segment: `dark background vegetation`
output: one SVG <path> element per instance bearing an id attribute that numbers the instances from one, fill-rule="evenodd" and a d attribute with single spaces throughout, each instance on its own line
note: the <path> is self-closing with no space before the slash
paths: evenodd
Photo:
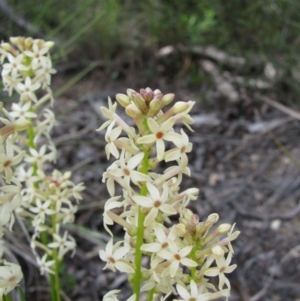
<path id="1" fill-rule="evenodd" d="M 299 18 L 300 2 L 293 0 L 245 0 L 215 1 L 205 0 L 169 1 L 147 0 L 143 1 L 109 0 L 100 1 L 92 0 L 85 1 L 79 0 L 70 1 L 46 0 L 42 1 L 32 0 L 21 1 L 17 0 L 5 1 L 1 0 L 1 13 L 0 36 L 4 40 L 13 35 L 30 35 L 47 39 L 53 39 L 58 43 L 54 53 L 58 63 L 72 63 L 73 68 L 82 66 L 91 62 L 100 61 L 105 70 L 115 71 L 114 67 L 118 63 L 130 64 L 143 70 L 145 81 L 156 77 L 158 71 L 154 59 L 155 55 L 160 48 L 169 45 L 177 46 L 182 45 L 188 47 L 212 45 L 232 55 L 241 55 L 249 60 L 257 59 L 270 62 L 281 72 L 282 81 L 275 92 L 281 93 L 287 101 L 297 102 L 299 91 L 299 67 L 300 23 Z M 198 67 L 191 62 L 182 79 L 189 85 L 198 86 L 205 80 L 198 71 Z M 165 58 L 166 74 L 174 76 L 183 75 L 179 72 L 182 67 L 184 56 Z M 20 26 L 19 18 L 26 22 L 25 26 Z M 286 92 L 290 92 L 287 100 Z"/>
<path id="2" fill-rule="evenodd" d="M 191 206 L 203 220 L 210 212 L 219 212 L 222 222 L 238 223 L 236 227 L 243 232 L 236 243 L 234 260 L 239 268 L 230 276 L 233 285 L 231 300 L 253 301 L 262 300 L 300 301 L 300 225 L 299 221 L 300 175 L 299 121 L 300 73 L 299 51 L 300 41 L 300 2 L 295 0 L 176 0 L 170 1 L 148 0 L 141 1 L 119 0 L 43 0 L 0 0 L 0 38 L 6 42 L 10 36 L 22 35 L 56 41 L 52 56 L 59 74 L 54 76 L 53 87 L 57 100 L 55 106 L 58 122 L 54 135 L 59 155 L 58 168 L 72 170 L 75 181 L 85 181 L 87 188 L 77 219 L 79 226 L 69 230 L 77 237 L 78 249 L 74 259 L 68 259 L 62 278 L 65 300 L 88 301 L 101 299 L 108 289 L 123 288 L 124 301 L 130 292 L 124 278 L 102 271 L 103 266 L 98 257 L 98 251 L 103 245 L 102 211 L 107 188 L 101 183 L 102 173 L 108 165 L 104 153 L 103 133 L 93 131 L 103 122 L 98 106 L 106 104 L 106 99 L 129 88 L 137 89 L 149 86 L 154 89 L 159 88 L 164 93 L 175 92 L 178 100 L 195 100 L 196 104 L 192 114 L 197 119 L 191 137 L 194 147 L 190 158 L 192 177 L 184 181 L 183 185 L 201 187 L 201 198 Z M 24 266 L 29 276 L 25 281 L 28 300 L 49 300 L 45 282 L 36 270 L 25 260 Z M 121 235 L 121 229 L 115 228 L 116 236 Z M 26 254 L 31 257 L 30 250 L 23 247 Z M 10 237 L 11 244 L 17 243 Z M 19 251 L 18 258 L 23 259 Z"/>

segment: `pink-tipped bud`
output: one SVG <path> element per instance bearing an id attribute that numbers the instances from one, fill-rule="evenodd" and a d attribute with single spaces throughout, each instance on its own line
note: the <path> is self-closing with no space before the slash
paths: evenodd
<path id="1" fill-rule="evenodd" d="M 199 223 L 199 219 L 200 220 L 198 215 L 194 214 L 193 215 L 191 219 L 191 223 L 194 225 L 197 225 Z"/>
<path id="2" fill-rule="evenodd" d="M 146 111 L 147 113 L 148 108 L 144 99 L 140 94 L 134 91 L 134 92 L 131 93 L 132 100 L 141 111 L 145 113 Z"/>
<path id="3" fill-rule="evenodd" d="M 164 95 L 162 99 L 163 105 L 165 106 L 169 104 L 174 100 L 175 96 L 175 94 L 171 93 Z"/>
<path id="4" fill-rule="evenodd" d="M 116 96 L 116 100 L 117 100 L 119 104 L 125 108 L 131 103 L 129 98 L 128 96 L 124 94 L 118 93 Z"/>
<path id="5" fill-rule="evenodd" d="M 153 99 L 154 95 L 154 92 L 148 87 L 145 89 L 140 89 L 140 93 L 141 95 L 144 99 L 146 103 L 151 103 L 149 102 Z"/>
<path id="6" fill-rule="evenodd" d="M 128 88 L 126 91 L 129 98 L 132 99 L 132 94 L 131 96 L 132 92 L 137 92 L 135 90 Z"/>

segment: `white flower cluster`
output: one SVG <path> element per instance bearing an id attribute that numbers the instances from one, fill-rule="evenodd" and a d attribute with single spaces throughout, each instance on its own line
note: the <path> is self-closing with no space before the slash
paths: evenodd
<path id="1" fill-rule="evenodd" d="M 141 292 L 148 292 L 148 301 L 156 300 L 159 296 L 163 300 L 172 293 L 180 296 L 178 300 L 212 300 L 222 297 L 228 298 L 230 291 L 230 284 L 226 276 L 235 269 L 236 265 L 230 265 L 233 254 L 231 243 L 240 234 L 229 224 L 222 224 L 217 227 L 213 227 L 219 219 L 217 214 L 210 214 L 205 221 L 200 221 L 198 216 L 192 213 L 187 207 L 191 201 L 196 201 L 199 191 L 196 187 L 179 192 L 183 174 L 190 175 L 187 153 L 192 150 L 192 144 L 184 130 L 174 131 L 179 123 L 183 123 L 190 131 L 193 120 L 189 113 L 195 102 L 176 102 L 170 109 L 164 110 L 174 99 L 174 94 L 163 95 L 159 90 L 152 91 L 149 87 L 138 92 L 128 89 L 126 94 L 117 94 L 116 98 L 119 104 L 125 108 L 126 114 L 134 120 L 136 128 L 130 127 L 116 112 L 117 104 L 109 100 L 108 108 L 101 107 L 101 111 L 107 120 L 98 130 L 107 129 L 105 139 L 107 143 L 105 150 L 109 159 L 112 154 L 116 159 L 102 176 L 111 197 L 105 204 L 104 221 L 104 228 L 113 236 L 109 227 L 116 223 L 122 226 L 125 232 L 124 239 L 114 244 L 113 239 L 108 242 L 106 249 L 99 252 L 100 257 L 106 264 L 104 269 L 116 270 L 127 273 L 133 288 L 133 294 L 128 300 L 139 301 Z M 156 166 L 162 161 L 175 163 L 160 174 L 155 172 Z M 103 300 L 108 301 L 116 301 L 118 290 L 107 292 Z M 219 281 L 217 288 L 210 282 L 208 277 L 218 277 Z M 116 182 L 122 189 L 122 194 L 116 195 Z M 127 137 L 121 136 L 122 131 Z M 176 218 L 180 221 L 175 223 Z"/>
<path id="2" fill-rule="evenodd" d="M 27 135 L 19 135 L 14 132 L 11 136 L 16 140 L 9 142 L 12 138 L 6 138 L 6 153 L 0 156 L 0 171 L 4 170 L 6 182 L 14 181 L 10 167 L 19 163 L 24 156 L 24 162 L 18 166 L 17 174 L 18 183 L 22 183 L 24 187 L 21 191 L 22 198 L 17 200 L 19 206 L 16 210 L 20 216 L 32 218 L 32 224 L 34 228 L 31 245 L 41 269 L 41 275 L 45 272 L 54 273 L 51 268 L 56 261 L 60 261 L 67 252 L 75 250 L 76 244 L 74 240 L 67 231 L 63 232 L 60 225 L 72 222 L 78 207 L 71 202 L 71 198 L 81 199 L 80 192 L 84 189 L 83 184 L 74 185 L 70 180 L 71 173 L 67 172 L 63 174 L 56 170 L 49 176 L 44 174 L 43 167 L 45 162 L 56 162 L 56 149 L 51 140 L 50 132 L 55 123 L 55 114 L 46 106 L 46 102 L 53 104 L 53 98 L 50 86 L 52 74 L 56 72 L 53 68 L 49 51 L 55 43 L 41 40 L 35 40 L 31 38 L 16 37 L 10 39 L 10 43 L 2 43 L 0 49 L 2 68 L 1 74 L 5 89 L 11 96 L 14 91 L 18 93 L 20 97 L 19 103 L 13 103 L 11 112 L 5 112 L 7 119 L 0 119 L 7 126 L 11 124 L 16 124 L 20 127 L 27 128 Z M 13 143 L 19 141 L 18 146 Z M 13 156 L 16 151 L 18 156 Z M 21 151 L 22 147 L 27 151 Z"/>
<path id="3" fill-rule="evenodd" d="M 12 227 L 15 221 L 14 212 L 21 204 L 21 186 L 15 175 L 16 171 L 15 166 L 20 163 L 24 156 L 24 150 L 15 154 L 14 145 L 17 138 L 17 130 L 25 130 L 31 123 L 21 121 L 17 122 L 11 122 L 7 118 L 0 117 L 0 119 L 5 125 L 0 128 L 0 209 L 0 239 L 3 237 L 5 228 L 7 225 L 12 232 Z M 23 276 L 20 266 L 14 263 L 10 263 L 2 259 L 5 252 L 4 244 L 0 243 L 0 300 L 2 300 L 3 295 L 7 294 L 17 286 Z M 7 116 L 10 114 L 2 107 L 2 103 L 0 103 L 0 110 Z"/>

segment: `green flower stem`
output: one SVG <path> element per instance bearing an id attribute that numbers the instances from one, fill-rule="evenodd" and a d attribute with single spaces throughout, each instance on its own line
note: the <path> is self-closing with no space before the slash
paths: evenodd
<path id="1" fill-rule="evenodd" d="M 10 294 L 11 293 L 4 295 L 4 301 L 12 301 L 12 298 Z"/>
<path id="2" fill-rule="evenodd" d="M 192 252 L 190 253 L 191 255 L 191 259 L 195 261 L 197 261 L 197 259 L 196 252 L 200 249 L 202 244 L 201 243 L 200 241 L 194 240 L 194 246 Z M 196 267 L 192 267 L 191 270 L 191 280 L 197 281 L 196 280 Z"/>
<path id="3" fill-rule="evenodd" d="M 57 255 L 57 251 L 55 248 L 52 252 L 52 257 L 55 262 L 55 273 L 54 275 L 50 275 L 50 285 L 51 297 L 51 301 L 61 301 L 60 294 L 59 269 L 59 263 Z M 34 129 L 32 126 L 27 129 L 28 137 L 28 139 L 27 144 L 29 148 L 36 149 L 36 145 L 34 141 L 35 134 Z M 48 239 L 47 234 L 44 230 L 44 232 L 41 232 L 41 240 L 43 244 L 43 245 L 47 247 L 48 243 Z M 38 168 L 37 163 L 32 163 L 33 169 L 33 175 L 36 176 Z M 52 227 L 55 233 L 56 224 L 56 220 L 55 216 L 52 215 Z M 34 182 L 34 187 L 37 188 L 39 187 L 38 182 Z M 34 112 L 34 108 L 31 108 L 31 111 Z"/>
<path id="4" fill-rule="evenodd" d="M 148 291 L 148 297 L 147 301 L 152 301 L 153 299 L 155 288 L 152 288 L 152 289 Z"/>
<path id="5" fill-rule="evenodd" d="M 142 277 L 142 270 L 141 272 L 142 264 L 142 254 L 141 247 L 143 243 L 144 235 L 144 225 L 145 215 L 140 206 L 139 205 L 138 214 L 138 225 L 136 242 L 135 251 L 135 274 L 133 280 L 133 290 L 136 295 L 136 301 L 140 301 L 140 289 Z M 149 156 L 148 152 L 145 148 L 144 151 L 144 157 L 142 163 L 142 167 L 141 172 L 145 174 L 148 174 L 148 156 Z M 145 181 L 142 186 L 140 191 L 140 195 L 145 196 L 147 195 L 147 187 Z"/>
<path id="6" fill-rule="evenodd" d="M 36 144 L 35 146 L 34 139 L 35 135 L 33 127 L 32 126 L 27 129 L 28 136 L 28 140 L 27 144 L 29 148 L 36 149 Z M 37 164 L 35 161 L 32 165 L 33 169 L 33 175 L 36 176 L 37 174 L 37 168 L 38 170 Z M 38 188 L 38 184 L 36 181 L 34 184 L 35 188 Z"/>
<path id="7" fill-rule="evenodd" d="M 56 297 L 55 284 L 55 276 L 51 274 L 49 274 L 50 280 L 50 287 L 51 297 L 51 301 L 56 301 Z M 47 246 L 48 244 L 48 239 L 47 234 L 44 230 L 42 233 L 41 231 L 41 240 L 44 246 Z"/>
<path id="8" fill-rule="evenodd" d="M 21 287 L 19 286 L 18 285 L 18 289 L 21 301 L 26 301 L 24 292 L 23 291 Z"/>
<path id="9" fill-rule="evenodd" d="M 51 282 L 51 290 L 53 285 L 56 293 L 56 296 L 55 301 L 61 301 L 60 292 L 60 285 L 59 272 L 59 268 L 60 262 L 57 253 L 57 249 L 54 248 L 52 252 L 52 257 L 55 263 L 55 267 L 54 272 L 55 272 L 54 277 L 54 282 Z M 52 215 L 51 216 L 53 233 L 56 233 L 56 215 L 54 214 Z M 55 204 L 53 204 L 51 209 L 54 210 L 55 210 Z"/>

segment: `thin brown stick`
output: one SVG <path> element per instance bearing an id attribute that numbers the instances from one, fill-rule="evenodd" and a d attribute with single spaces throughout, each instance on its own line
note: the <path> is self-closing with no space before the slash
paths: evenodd
<path id="1" fill-rule="evenodd" d="M 300 113 L 295 110 L 292 109 L 278 102 L 273 100 L 268 97 L 259 94 L 255 94 L 255 97 L 274 107 L 288 115 L 296 119 L 300 120 Z"/>

